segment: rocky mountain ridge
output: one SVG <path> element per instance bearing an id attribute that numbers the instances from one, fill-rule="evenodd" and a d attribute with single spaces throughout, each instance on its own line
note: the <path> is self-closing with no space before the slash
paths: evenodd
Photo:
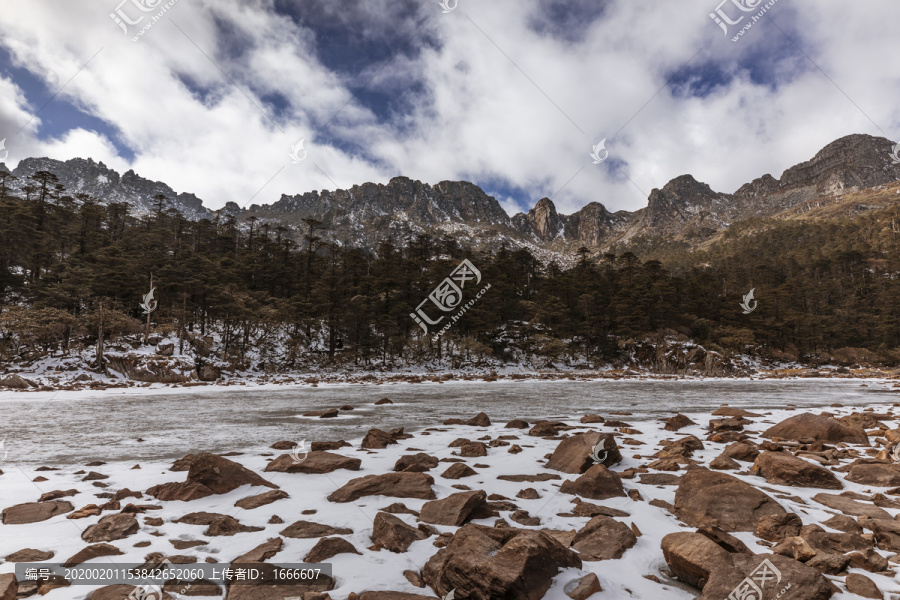
<path id="1" fill-rule="evenodd" d="M 679 241 L 696 244 L 746 218 L 771 216 L 814 201 L 819 205 L 860 190 L 900 180 L 900 164 L 891 160 L 893 141 L 857 133 L 839 139 L 822 148 L 812 159 L 786 169 L 779 180 L 768 173 L 746 184 L 732 194 L 718 192 L 687 174 L 675 178 L 662 188 L 651 190 L 645 209 L 611 212 L 601 203 L 591 202 L 572 215 L 559 214 L 551 199 L 543 198 L 528 212 L 509 217 L 497 201 L 471 182 L 445 181 L 432 185 L 404 177 L 395 177 L 386 184 L 365 183 L 346 190 L 324 190 L 284 196 L 272 205 L 252 205 L 244 210 L 232 201 L 218 211 L 211 211 L 192 193 L 177 194 L 166 183 L 146 180 L 130 170 L 122 175 L 91 159 L 75 159 L 63 162 L 45 158 L 24 159 L 12 172 L 18 178 L 8 187 L 21 195 L 29 176 L 42 169 L 57 175 L 69 194 L 88 193 L 104 203 L 127 202 L 140 214 L 152 210 L 154 196 L 161 193 L 171 199 L 171 205 L 193 220 L 233 214 L 241 222 L 253 217 L 285 228 L 297 238 L 307 231 L 309 219 L 321 222 L 317 235 L 337 243 L 374 249 L 388 237 L 398 244 L 421 234 L 452 236 L 464 247 L 493 249 L 502 244 L 526 248 L 548 259 L 562 260 L 583 246 L 595 251 L 641 247 L 645 244 Z"/>

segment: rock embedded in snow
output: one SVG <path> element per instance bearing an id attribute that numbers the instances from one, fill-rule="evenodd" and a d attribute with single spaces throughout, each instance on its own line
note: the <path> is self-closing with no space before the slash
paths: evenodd
<path id="1" fill-rule="evenodd" d="M 884 487 L 891 487 L 900 486 L 900 465 L 892 464 L 887 464 L 875 463 L 873 464 L 857 464 L 851 468 L 846 478 L 849 481 L 865 485 L 870 485 Z"/>
<path id="2" fill-rule="evenodd" d="M 363 439 L 360 447 L 364 449 L 385 449 L 388 445 L 398 443 L 390 433 L 374 428 L 369 430 L 365 437 Z"/>
<path id="3" fill-rule="evenodd" d="M 461 419 L 455 418 L 448 419 L 444 421 L 443 425 L 460 425 L 482 427 L 487 427 L 491 425 L 491 422 L 489 418 L 483 411 L 474 417 L 465 421 Z"/>
<path id="4" fill-rule="evenodd" d="M 487 456 L 487 447 L 483 442 L 477 441 L 463 443 L 460 447 L 459 455 L 463 457 L 482 457 Z"/>
<path id="5" fill-rule="evenodd" d="M 285 499 L 289 497 L 288 493 L 282 490 L 271 490 L 271 491 L 256 495 L 244 498 L 235 502 L 234 506 L 247 510 L 251 510 L 274 502 L 281 499 Z"/>
<path id="6" fill-rule="evenodd" d="M 278 489 L 277 486 L 267 481 L 259 475 L 237 463 L 218 455 L 207 453 L 200 453 L 195 455 L 189 455 L 181 459 L 181 463 L 187 466 L 188 473 L 186 481 L 182 483 L 166 483 L 149 488 L 146 492 L 160 500 L 176 500 L 189 501 L 217 494 L 224 494 L 244 485 L 261 486 Z"/>
<path id="7" fill-rule="evenodd" d="M 174 522 L 179 523 L 185 523 L 195 525 L 206 525 L 207 529 L 204 531 L 204 535 L 211 536 L 231 536 L 239 533 L 259 531 L 263 530 L 263 527 L 246 526 L 241 524 L 238 520 L 231 516 L 214 513 L 202 512 L 188 513 Z"/>
<path id="8" fill-rule="evenodd" d="M 412 455 L 405 455 L 398 459 L 394 466 L 393 471 L 398 472 L 425 472 L 438 466 L 439 462 L 437 458 L 422 452 Z"/>
<path id="9" fill-rule="evenodd" d="M 773 499 L 753 486 L 735 477 L 722 473 L 710 471 L 701 467 L 692 467 L 684 476 L 676 492 L 674 506 L 676 515 L 689 525 L 696 527 L 711 525 L 717 526 L 726 531 L 755 531 L 760 517 L 768 515 L 778 515 L 786 513 L 785 509 Z"/>
<path id="10" fill-rule="evenodd" d="M 93 559 L 99 557 L 120 555 L 125 554 L 118 548 L 110 544 L 102 543 L 89 545 L 75 554 L 66 561 L 63 566 L 69 568 Z"/>
<path id="11" fill-rule="evenodd" d="M 845 582 L 849 593 L 855 594 L 861 597 L 881 600 L 884 598 L 884 594 L 872 580 L 864 575 L 855 573 L 847 574 Z"/>
<path id="12" fill-rule="evenodd" d="M 414 498 L 432 500 L 436 498 L 435 494 L 431 487 L 434 483 L 434 479 L 430 475 L 423 473 L 392 473 L 369 475 L 351 480 L 343 486 L 328 496 L 329 501 L 338 503 L 351 502 L 365 496 L 379 495 L 402 498 Z"/>
<path id="13" fill-rule="evenodd" d="M 264 543 L 257 546 L 248 552 L 230 561 L 234 564 L 241 564 L 262 562 L 274 556 L 281 551 L 284 541 L 280 538 L 271 538 Z"/>
<path id="14" fill-rule="evenodd" d="M 667 534 L 662 540 L 661 545 L 663 556 L 669 568 L 678 580 L 697 588 L 703 588 L 709 579 L 711 570 L 730 567 L 730 561 L 729 552 L 701 533 L 682 532 Z"/>
<path id="15" fill-rule="evenodd" d="M 586 600 L 595 594 L 604 591 L 595 573 L 590 573 L 579 579 L 569 582 L 564 587 L 564 591 L 568 597 L 574 600 Z"/>
<path id="16" fill-rule="evenodd" d="M 320 539 L 302 560 L 307 563 L 322 563 L 339 554 L 349 553 L 358 555 L 361 554 L 351 543 L 344 539 L 339 537 L 327 537 Z"/>
<path id="17" fill-rule="evenodd" d="M 395 553 L 406 552 L 411 544 L 416 541 L 427 538 L 428 534 L 406 523 L 395 515 L 384 512 L 379 512 L 373 522 L 373 530 L 371 538 L 375 545 Z"/>
<path id="18" fill-rule="evenodd" d="M 340 469 L 355 471 L 360 470 L 362 461 L 358 458 L 349 457 L 325 451 L 310 451 L 305 459 L 297 463 L 291 455 L 281 455 L 267 464 L 265 472 L 277 472 L 296 473 L 317 474 L 330 473 Z"/>
<path id="19" fill-rule="evenodd" d="M 692 425 L 696 425 L 696 423 L 686 416 L 681 414 L 676 414 L 676 415 L 667 419 L 665 424 L 664 429 L 668 431 L 677 431 L 682 428 L 687 427 Z"/>
<path id="20" fill-rule="evenodd" d="M 576 553 L 560 544 L 556 539 L 541 531 L 510 528 L 494 528 L 470 524 L 459 529 L 448 544 L 429 559 L 423 570 L 423 580 L 442 597 L 454 589 L 459 597 L 471 600 L 493 600 L 501 598 L 541 599 L 547 591 L 561 568 L 581 568 L 582 562 Z"/>
<path id="21" fill-rule="evenodd" d="M 474 469 L 463 463 L 454 463 L 440 475 L 442 477 L 448 479 L 458 479 L 479 474 Z"/>
<path id="22" fill-rule="evenodd" d="M 348 535 L 353 533 L 352 529 L 336 527 L 308 521 L 301 520 L 294 523 L 281 531 L 281 535 L 292 538 L 299 539 L 319 538 L 327 536 L 342 535 Z"/>
<path id="23" fill-rule="evenodd" d="M 793 513 L 788 513 L 779 515 L 769 515 L 761 517 L 757 524 L 755 535 L 759 538 L 773 542 L 779 542 L 787 538 L 799 536 L 802 525 L 802 521 L 799 516 Z"/>
<path id="24" fill-rule="evenodd" d="M 864 429 L 858 425 L 847 424 L 829 416 L 815 415 L 811 413 L 802 413 L 788 418 L 766 430 L 762 435 L 763 437 L 797 441 L 812 440 L 820 442 L 833 443 L 868 444 L 868 438 Z"/>
<path id="25" fill-rule="evenodd" d="M 766 451 L 758 456 L 750 471 L 751 475 L 757 475 L 765 478 L 768 483 L 776 485 L 781 485 L 830 489 L 843 489 L 843 486 L 831 471 L 785 452 L 770 452 Z"/>
<path id="26" fill-rule="evenodd" d="M 625 496 L 624 488 L 618 475 L 602 465 L 594 465 L 574 481 L 564 481 L 561 487 L 561 492 L 580 496 L 596 500 L 602 500 L 615 497 Z"/>
<path id="27" fill-rule="evenodd" d="M 571 436 L 561 440 L 545 465 L 546 468 L 573 474 L 580 474 L 584 473 L 595 464 L 602 464 L 608 467 L 622 461 L 622 457 L 613 434 L 591 431 Z M 596 463 L 592 456 L 595 448 L 603 463 Z"/>
<path id="28" fill-rule="evenodd" d="M 520 419 L 514 419 L 505 424 L 505 428 L 523 429 L 527 429 L 529 426 L 528 422 Z"/>
<path id="29" fill-rule="evenodd" d="M 741 461 L 752 462 L 758 457 L 760 453 L 756 445 L 748 441 L 739 441 L 731 444 L 724 449 L 723 455 L 733 459 Z"/>
<path id="30" fill-rule="evenodd" d="M 859 501 L 843 495 L 835 494 L 819 493 L 812 497 L 812 500 L 830 508 L 841 511 L 847 515 L 858 517 L 866 516 L 875 519 L 890 519 L 891 517 L 889 513 L 883 509 L 869 503 Z"/>
<path id="31" fill-rule="evenodd" d="M 40 562 L 48 560 L 56 554 L 52 551 L 45 551 L 29 548 L 25 548 L 6 556 L 5 560 L 12 563 L 23 562 Z"/>
<path id="32" fill-rule="evenodd" d="M 485 492 L 481 490 L 456 493 L 442 499 L 426 502 L 421 508 L 419 519 L 425 523 L 460 527 L 471 518 L 483 518 L 490 515 L 492 511 L 487 505 Z"/>
<path id="33" fill-rule="evenodd" d="M 635 545 L 638 540 L 630 527 L 609 517 L 603 516 L 596 516 L 577 532 L 570 546 L 579 552 L 579 557 L 584 561 L 597 561 L 621 558 L 625 551 Z"/>
<path id="34" fill-rule="evenodd" d="M 2 514 L 2 523 L 5 525 L 26 524 L 44 521 L 61 514 L 72 512 L 74 509 L 73 505 L 67 501 L 56 500 L 52 501 L 25 503 L 16 505 L 3 509 Z"/>

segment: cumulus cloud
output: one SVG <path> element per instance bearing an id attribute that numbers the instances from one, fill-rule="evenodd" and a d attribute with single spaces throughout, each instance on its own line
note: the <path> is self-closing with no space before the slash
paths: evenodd
<path id="1" fill-rule="evenodd" d="M 75 125 L 65 134 L 49 135 L 42 129 L 41 98 L 27 97 L 15 75 L 0 73 L 0 138 L 9 137 L 10 163 L 28 156 L 90 157 L 197 194 L 210 206 L 273 202 L 284 194 L 341 187 L 403 175 L 429 182 L 466 178 L 494 190 L 506 211 L 526 210 L 541 197 L 552 196 L 563 214 L 597 200 L 612 210 L 641 208 L 649 191 L 686 172 L 726 193 L 767 172 L 776 176 L 838 137 L 857 132 L 900 138 L 900 63 L 892 59 L 896 40 L 890 26 L 900 17 L 900 7 L 889 0 L 874 0 L 855 12 L 837 0 L 826 0 L 802 8 L 780 1 L 735 44 L 708 17 L 716 3 L 705 0 L 652 4 L 615 0 L 602 3 L 495 0 L 487 4 L 460 0 L 457 10 L 443 15 L 436 2 L 308 2 L 301 5 L 277 0 L 179 0 L 138 42 L 131 42 L 109 17 L 115 3 L 7 0 L 0 21 L 0 43 L 18 67 L 38 76 L 51 93 L 63 88 L 53 103 L 68 103 L 109 126 L 99 132 Z M 595 166 L 587 153 L 604 137 L 612 160 Z M 309 157 L 294 165 L 287 153 L 302 138 Z M 134 17 L 143 14 L 129 0 L 122 8 Z M 117 147 L 127 147 L 134 156 L 123 157 Z"/>

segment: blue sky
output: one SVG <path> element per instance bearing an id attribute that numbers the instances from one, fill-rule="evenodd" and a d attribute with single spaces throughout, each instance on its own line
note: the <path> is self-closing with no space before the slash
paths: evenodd
<path id="1" fill-rule="evenodd" d="M 686 172 L 726 193 L 765 173 L 778 175 L 840 136 L 859 132 L 900 139 L 900 64 L 894 26 L 900 14 L 897 2 L 875 0 L 856 10 L 837 0 L 801 3 L 779 0 L 735 43 L 730 39 L 761 7 L 760 0 L 662 2 L 537 0 L 477 2 L 461 0 L 446 14 L 437 0 L 303 0 L 178 0 L 134 42 L 130 39 L 165 6 L 160 0 L 84 0 L 5 0 L 0 19 L 0 139 L 6 138 L 8 167 L 29 156 L 91 157 L 121 171 L 129 169 L 201 197 L 208 206 L 273 202 L 281 196 L 407 176 L 429 182 L 471 180 L 496 197 L 510 214 L 530 208 L 542 197 L 552 197 L 563 214 L 596 200 L 612 210 L 641 208 L 651 190 Z M 717 9 L 733 20 L 743 17 L 726 35 L 709 17 Z M 605 137 L 609 160 L 596 166 L 587 154 Z M 287 153 L 302 138 L 308 157 L 294 165 Z M 125 36 L 109 13 L 137 21 Z"/>

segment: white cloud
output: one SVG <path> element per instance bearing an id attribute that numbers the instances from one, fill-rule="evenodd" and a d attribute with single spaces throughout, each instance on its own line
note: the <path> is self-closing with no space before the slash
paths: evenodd
<path id="1" fill-rule="evenodd" d="M 55 140 L 37 137 L 40 115 L 8 145 L 11 162 L 29 156 L 90 157 L 197 194 L 214 209 L 228 201 L 269 203 L 284 194 L 342 187 L 404 175 L 432 183 L 449 179 L 500 180 L 529 191 L 531 203 L 565 188 L 554 200 L 565 214 L 593 200 L 613 210 L 640 208 L 650 190 L 686 172 L 725 192 L 767 172 L 776 176 L 838 137 L 857 132 L 900 138 L 900 68 L 892 26 L 900 15 L 900 6 L 887 0 L 872 0 L 864 10 L 848 11 L 844 2 L 824 0 L 801 10 L 781 2 L 735 45 L 707 18 L 716 2 L 697 0 L 649 5 L 625 0 L 608 3 L 602 18 L 587 26 L 574 41 L 536 32 L 529 26 L 541 18 L 539 0 L 466 3 L 445 16 L 435 1 L 422 11 L 435 11 L 424 32 L 441 43 L 423 45 L 418 53 L 398 52 L 391 63 L 373 65 L 351 83 L 319 62 L 316 52 L 316 33 L 271 10 L 271 1 L 181 0 L 136 43 L 127 40 L 109 17 L 114 3 L 7 0 L 0 21 L 0 42 L 20 65 L 43 79 L 55 91 L 72 78 L 57 101 L 68 101 L 106 122 L 136 154 L 132 162 L 117 156 L 114 145 L 99 133 L 76 129 Z M 367 23 L 357 34 L 376 41 L 394 30 L 411 37 L 421 20 L 396 21 L 401 13 L 382 2 L 357 6 L 362 15 L 342 14 L 348 25 Z M 703 66 L 705 78 L 724 77 L 725 83 L 703 97 L 676 95 L 664 82 L 699 51 L 691 67 Z M 384 119 L 351 99 L 354 91 L 375 73 L 368 90 L 405 95 L 410 111 Z M 0 78 L 0 138 L 29 119 L 21 90 Z M 601 137 L 634 185 L 609 165 L 592 165 L 587 153 Z M 310 156 L 300 165 L 290 164 L 288 151 L 302 137 Z M 263 97 L 285 97 L 291 104 L 281 115 Z M 827 77 L 787 41 L 776 23 L 827 73 Z M 420 81 L 423 92 L 402 89 L 409 80 Z M 101 47 L 96 59 L 73 79 L 72 75 Z M 509 211 L 517 204 L 510 198 L 500 202 Z M 316 130 L 341 110 L 325 131 Z"/>

